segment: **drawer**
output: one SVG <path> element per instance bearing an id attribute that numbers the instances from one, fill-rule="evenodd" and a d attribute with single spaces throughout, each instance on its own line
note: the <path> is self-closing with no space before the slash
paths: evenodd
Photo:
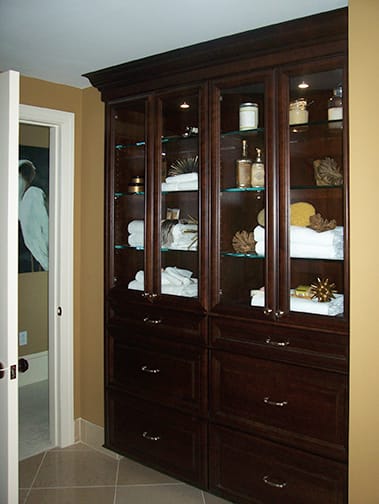
<path id="1" fill-rule="evenodd" d="M 282 441 L 313 452 L 341 460 L 345 460 L 347 456 L 347 390 L 346 377 L 340 374 L 244 356 L 212 350 L 211 371 L 210 408 L 212 421 L 232 426 L 255 433 L 263 434 L 275 440 Z"/>
<path id="2" fill-rule="evenodd" d="M 109 360 L 107 385 L 121 388 L 128 393 L 196 414 L 206 415 L 207 407 L 207 380 L 208 358 L 207 350 L 201 347 L 187 345 L 164 341 L 152 343 L 150 339 L 132 337 L 128 337 L 124 330 L 114 328 L 109 331 L 107 359 Z"/>
<path id="3" fill-rule="evenodd" d="M 147 303 L 141 304 L 125 302 L 120 309 L 109 318 L 109 326 L 128 326 L 131 330 L 128 332 L 136 331 L 156 338 L 160 340 L 164 339 L 185 342 L 193 344 L 207 345 L 207 320 L 204 314 L 191 312 L 170 310 Z"/>
<path id="4" fill-rule="evenodd" d="M 209 323 L 211 345 L 216 348 L 244 353 L 249 353 L 254 356 L 303 364 L 344 372 L 348 371 L 348 335 L 344 333 L 330 332 L 305 328 L 282 326 L 278 324 L 241 320 L 235 320 L 225 317 L 211 317 Z"/>
<path id="5" fill-rule="evenodd" d="M 347 469 L 344 464 L 325 459 L 254 437 L 234 432 L 224 428 L 213 427 L 210 431 L 210 491 L 239 503 L 260 504 L 347 504 Z"/>
<path id="6" fill-rule="evenodd" d="M 119 453 L 137 460 L 145 464 L 201 487 L 207 487 L 207 472 L 206 468 L 207 456 L 207 424 L 194 416 L 182 414 L 170 409 L 161 408 L 146 401 L 139 401 L 129 395 L 107 391 L 106 396 L 106 409 L 107 413 L 106 428 L 106 447 Z"/>

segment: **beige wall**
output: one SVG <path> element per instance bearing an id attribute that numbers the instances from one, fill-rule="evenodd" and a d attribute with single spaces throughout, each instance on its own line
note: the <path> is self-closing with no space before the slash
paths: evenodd
<path id="1" fill-rule="evenodd" d="M 375 314 L 379 311 L 376 304 L 379 281 L 376 226 L 379 174 L 377 147 L 379 140 L 379 100 L 375 97 L 379 81 L 379 32 L 377 24 L 379 17 L 379 2 L 375 0 L 350 0 L 350 125 L 351 189 L 351 381 L 350 404 L 350 504 L 379 504 L 377 480 L 379 455 L 379 373 L 378 369 L 379 347 L 378 321 Z M 75 241 L 75 414 L 99 425 L 103 425 L 102 412 L 103 394 L 102 371 L 103 348 L 102 343 L 102 225 L 103 184 L 102 175 L 103 157 L 102 150 L 103 127 L 102 106 L 97 92 L 92 89 L 80 90 L 23 77 L 21 84 L 21 103 L 49 107 L 76 112 Z"/>
<path id="2" fill-rule="evenodd" d="M 376 97 L 379 84 L 379 0 L 349 0 L 350 57 L 350 158 L 351 196 L 351 341 L 350 374 L 350 504 L 379 504 L 378 468 L 379 460 L 379 323 L 378 293 L 379 277 L 378 261 L 379 239 L 376 225 L 379 183 L 378 146 L 379 140 L 379 101 Z"/>
<path id="3" fill-rule="evenodd" d="M 103 329 L 102 316 L 103 294 L 103 201 L 104 187 L 103 182 L 104 108 L 97 91 L 92 88 L 83 90 L 22 76 L 20 86 L 20 103 L 71 112 L 75 113 L 75 168 L 74 183 L 75 187 L 74 202 L 74 383 L 74 410 L 75 418 L 81 417 L 98 425 L 103 425 Z"/>

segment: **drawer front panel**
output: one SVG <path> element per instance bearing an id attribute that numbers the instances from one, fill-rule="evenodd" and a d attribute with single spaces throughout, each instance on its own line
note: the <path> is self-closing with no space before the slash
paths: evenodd
<path id="1" fill-rule="evenodd" d="M 342 459 L 346 458 L 347 429 L 346 425 L 347 405 L 346 379 L 344 375 L 238 355 L 231 355 L 224 352 L 213 351 L 211 369 L 211 416 L 214 421 L 269 435 L 274 439 L 287 441 L 300 447 Z"/>
<path id="2" fill-rule="evenodd" d="M 216 427 L 210 430 L 210 490 L 234 501 L 243 503 L 260 504 L 345 504 L 347 500 L 347 470 L 345 465 L 256 438 L 252 436 L 238 434 L 226 429 Z"/>
<path id="3" fill-rule="evenodd" d="M 170 343 L 152 346 L 148 346 L 143 339 L 138 346 L 133 343 L 129 344 L 129 339 L 123 336 L 122 331 L 112 331 L 109 338 L 110 351 L 109 356 L 110 362 L 109 385 L 120 387 L 130 393 L 165 404 L 169 406 L 175 404 L 174 406 L 197 414 L 206 413 L 207 401 L 207 351 L 200 347 Z"/>
<path id="4" fill-rule="evenodd" d="M 245 353 L 249 353 L 254 356 L 315 366 L 325 369 L 347 372 L 348 366 L 348 335 L 314 330 L 309 328 L 303 329 L 288 327 L 275 324 L 237 320 L 219 317 L 211 317 L 209 323 L 211 345 L 216 348 Z"/>
<path id="5" fill-rule="evenodd" d="M 205 345 L 207 341 L 207 319 L 203 314 L 165 309 L 165 308 L 147 303 L 141 304 L 127 302 L 123 302 L 119 308 L 115 311 L 111 310 L 112 314 L 109 318 L 110 325 L 116 325 L 133 327 L 135 331 L 142 332 L 160 339 L 172 340 Z"/>
<path id="6" fill-rule="evenodd" d="M 130 396 L 108 392 L 106 398 L 106 403 L 108 414 L 106 430 L 106 446 L 111 449 L 171 474 L 176 477 L 200 486 L 205 487 L 207 483 L 206 459 L 207 447 L 207 432 L 206 423 L 192 416 L 178 413 L 170 409 L 160 408 L 147 402 L 136 400 Z"/>

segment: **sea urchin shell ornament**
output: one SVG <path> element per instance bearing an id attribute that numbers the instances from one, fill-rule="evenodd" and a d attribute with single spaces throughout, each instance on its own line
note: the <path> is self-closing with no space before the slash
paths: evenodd
<path id="1" fill-rule="evenodd" d="M 254 252 L 256 243 L 253 237 L 253 233 L 244 230 L 242 231 L 237 231 L 234 236 L 232 242 L 233 249 L 238 253 L 244 253 Z"/>
<path id="2" fill-rule="evenodd" d="M 168 170 L 168 176 L 174 176 L 186 173 L 198 172 L 199 160 L 198 156 L 193 156 L 195 157 L 191 157 L 175 160 L 177 161 L 173 162 Z"/>
<path id="3" fill-rule="evenodd" d="M 335 298 L 334 293 L 336 293 L 335 287 L 335 283 L 329 283 L 329 278 L 321 279 L 318 276 L 317 282 L 311 285 L 310 294 L 311 292 L 312 299 L 316 298 L 320 302 L 329 302 L 330 300 Z"/>

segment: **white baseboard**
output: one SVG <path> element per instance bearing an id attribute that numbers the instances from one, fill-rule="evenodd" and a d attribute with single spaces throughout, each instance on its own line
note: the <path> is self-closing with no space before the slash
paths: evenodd
<path id="1" fill-rule="evenodd" d="M 81 418 L 75 419 L 75 442 L 81 442 L 113 458 L 118 459 L 123 458 L 118 454 L 107 449 L 103 447 L 104 441 L 104 428 L 90 422 Z"/>
<path id="2" fill-rule="evenodd" d="M 18 374 L 19 387 L 20 387 L 48 379 L 48 351 L 45 351 L 19 357 L 28 360 L 29 367 L 27 371 L 23 373 Z"/>

